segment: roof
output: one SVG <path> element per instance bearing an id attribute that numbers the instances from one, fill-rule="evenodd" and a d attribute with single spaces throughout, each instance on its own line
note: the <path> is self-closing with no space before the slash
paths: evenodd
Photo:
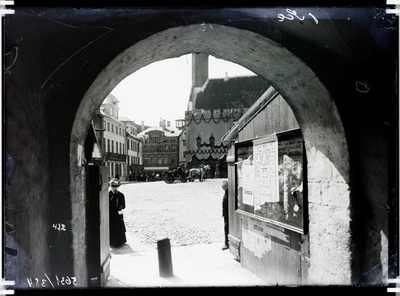
<path id="1" fill-rule="evenodd" d="M 203 109 L 208 110 L 234 108 L 248 108 L 267 90 L 270 85 L 264 78 L 252 75 L 254 76 L 239 76 L 226 79 L 227 78 L 209 79 L 207 84 L 204 90 L 198 93 L 196 98 L 195 109 Z"/>
<path id="2" fill-rule="evenodd" d="M 138 134 L 138 137 L 142 137 L 147 135 L 147 134 L 152 132 L 155 131 L 160 131 L 164 133 L 164 136 L 169 137 L 178 137 L 182 132 L 182 130 L 175 128 L 169 128 L 155 127 L 151 127 L 149 128 L 148 128 Z"/>
<path id="3" fill-rule="evenodd" d="M 127 136 L 131 137 L 137 140 L 141 139 L 140 138 L 138 135 L 134 135 L 127 131 L 125 131 Z"/>
<path id="4" fill-rule="evenodd" d="M 129 122 L 131 122 L 137 124 L 135 122 L 127 117 L 123 116 L 119 117 L 120 119 L 120 121 Z"/>
<path id="5" fill-rule="evenodd" d="M 120 121 L 125 123 L 129 123 L 137 127 L 141 127 L 141 125 L 137 123 L 133 120 L 129 119 L 128 117 L 123 116 L 119 117 L 119 119 Z"/>

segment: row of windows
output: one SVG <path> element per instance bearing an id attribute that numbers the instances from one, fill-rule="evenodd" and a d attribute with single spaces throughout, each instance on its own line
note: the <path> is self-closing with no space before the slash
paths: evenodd
<path id="1" fill-rule="evenodd" d="M 177 138 L 173 137 L 168 138 L 166 137 L 153 136 L 148 139 L 145 140 L 145 143 L 151 143 L 155 144 L 166 143 L 170 142 L 171 143 L 175 143 L 177 142 Z"/>
<path id="2" fill-rule="evenodd" d="M 123 163 L 110 162 L 106 162 L 106 166 L 108 167 L 109 171 L 109 175 L 112 179 L 115 175 L 119 175 L 120 178 L 126 175 L 124 173 L 126 169 L 125 166 L 125 164 Z"/>
<path id="3" fill-rule="evenodd" d="M 115 127 L 115 133 L 118 135 L 124 136 L 124 129 L 120 127 L 116 126 Z M 114 133 L 114 124 L 113 124 L 109 122 L 107 122 L 107 125 L 106 130 L 111 132 Z"/>
<path id="4" fill-rule="evenodd" d="M 143 148 L 143 152 L 156 152 L 154 151 L 161 152 L 176 152 L 176 145 L 158 145 L 156 146 L 144 146 Z"/>
<path id="5" fill-rule="evenodd" d="M 114 146 L 114 140 L 106 139 L 105 139 L 103 147 L 104 152 L 114 152 L 114 148 L 115 146 L 115 151 L 116 153 L 125 154 L 125 145 L 124 143 L 120 143 L 116 141 Z M 136 142 L 132 140 L 128 140 L 127 143 L 127 150 L 130 150 L 129 147 L 131 147 L 132 152 L 133 151 L 139 151 L 139 143 Z"/>
<path id="6" fill-rule="evenodd" d="M 150 158 L 146 157 L 144 159 L 144 165 L 154 164 L 163 165 L 163 164 L 167 165 L 172 164 L 176 164 L 176 158 L 175 156 L 171 156 L 165 155 L 167 156 L 160 156 L 156 157 L 154 156 L 150 156 Z"/>
<path id="7" fill-rule="evenodd" d="M 129 139 L 127 141 L 127 150 L 138 151 L 139 151 L 139 143 Z"/>
<path id="8" fill-rule="evenodd" d="M 127 159 L 128 161 L 128 165 L 136 164 L 140 164 L 140 158 L 136 156 L 130 156 L 129 158 L 129 155 Z"/>
<path id="9" fill-rule="evenodd" d="M 104 152 L 110 152 L 114 153 L 125 154 L 125 145 L 124 143 L 120 143 L 116 141 L 114 146 L 114 140 L 107 139 L 103 139 L 105 140 L 103 143 L 103 148 Z M 115 146 L 115 150 L 114 152 L 114 148 Z"/>

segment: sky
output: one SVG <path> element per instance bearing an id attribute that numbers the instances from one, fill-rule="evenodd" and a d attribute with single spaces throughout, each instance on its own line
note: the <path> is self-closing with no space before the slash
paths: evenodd
<path id="1" fill-rule="evenodd" d="M 157 127 L 161 118 L 171 122 L 171 126 L 175 128 L 175 120 L 184 118 L 184 114 L 187 109 L 187 105 L 189 100 L 192 78 L 191 67 L 191 53 L 177 58 L 169 59 L 153 63 L 140 69 L 123 80 L 112 90 L 111 94 L 115 96 L 119 101 L 119 117 L 126 117 L 140 125 L 143 120 L 145 125 Z M 209 56 L 209 78 L 224 78 L 227 71 L 229 77 L 249 75 L 255 75 L 254 73 L 243 67 L 237 64 Z"/>

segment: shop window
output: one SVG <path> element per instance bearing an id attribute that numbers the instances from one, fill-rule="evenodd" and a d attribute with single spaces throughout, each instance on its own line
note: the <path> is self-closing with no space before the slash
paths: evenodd
<path id="1" fill-rule="evenodd" d="M 294 130 L 241 142 L 235 143 L 236 183 L 236 206 L 239 211 L 261 217 L 271 223 L 285 227 L 300 233 L 306 233 L 307 203 L 306 183 L 306 161 L 302 136 L 300 130 Z"/>

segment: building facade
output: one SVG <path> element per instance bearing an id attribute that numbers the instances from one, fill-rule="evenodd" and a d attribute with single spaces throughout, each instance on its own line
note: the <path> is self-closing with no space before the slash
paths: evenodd
<path id="1" fill-rule="evenodd" d="M 181 130 L 181 132 L 178 139 L 179 147 L 179 165 L 183 165 L 186 166 L 187 146 L 187 136 L 186 129 L 184 126 Z"/>
<path id="2" fill-rule="evenodd" d="M 225 78 L 211 79 L 208 78 L 208 55 L 201 53 L 192 54 L 192 90 L 185 115 L 186 155 L 185 160 L 187 168 L 197 167 L 201 164 L 210 165 L 211 169 L 209 177 L 227 177 L 227 170 L 226 159 L 228 148 L 225 143 L 221 142 L 222 137 L 247 110 L 251 105 L 255 101 L 266 91 L 269 85 L 266 81 L 257 76 L 229 77 L 227 72 Z"/>
<path id="3" fill-rule="evenodd" d="M 133 121 L 132 121 L 127 118 L 121 118 L 121 122 L 125 125 L 126 139 L 127 160 L 126 165 L 127 173 L 126 171 L 127 181 L 139 181 L 140 177 L 143 173 L 142 152 L 142 142 L 138 135 L 141 127 Z"/>
<path id="4" fill-rule="evenodd" d="M 111 94 L 109 94 L 101 108 L 101 112 L 103 112 L 104 118 L 104 139 L 103 143 L 104 161 L 109 170 L 109 174 L 110 178 L 117 177 L 125 181 L 127 177 L 127 161 L 126 163 L 127 156 L 126 147 L 125 126 L 119 119 L 119 109 L 118 104 L 119 102 L 117 98 Z"/>
<path id="5" fill-rule="evenodd" d="M 160 175 L 156 178 L 160 178 L 161 172 L 178 167 L 179 163 L 179 137 L 182 131 L 178 129 L 165 126 L 157 127 L 149 128 L 139 133 L 138 137 L 142 138 L 143 144 L 143 149 L 142 153 L 143 161 L 143 169 L 148 181 L 151 181 L 155 179 L 157 174 Z"/>

